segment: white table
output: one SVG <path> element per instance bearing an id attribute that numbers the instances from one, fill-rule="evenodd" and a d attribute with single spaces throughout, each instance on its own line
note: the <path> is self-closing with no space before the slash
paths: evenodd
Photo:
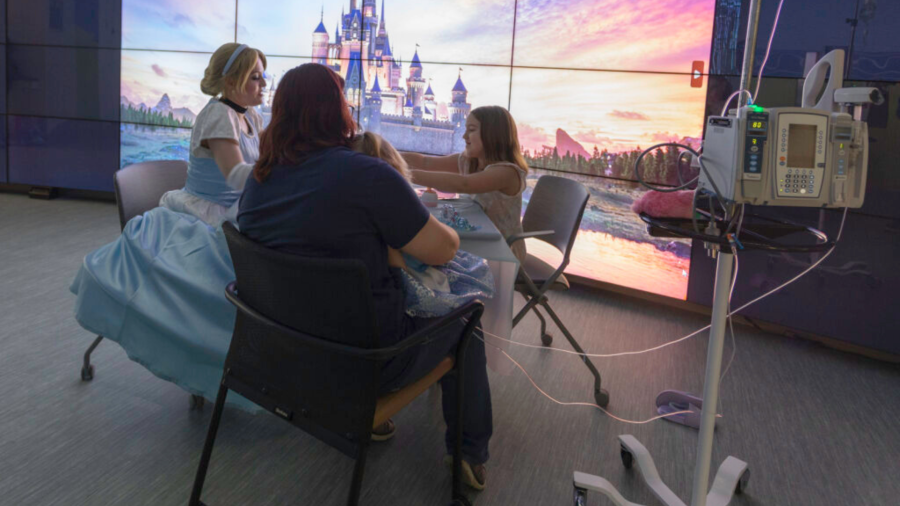
<path id="1" fill-rule="evenodd" d="M 477 204 L 470 205 L 461 204 L 456 206 L 458 213 L 471 222 L 476 223 L 483 227 L 479 232 L 485 232 L 489 226 L 492 232 L 496 232 L 493 238 L 480 238 L 468 237 L 464 232 L 460 234 L 460 249 L 486 259 L 494 279 L 495 293 L 492 299 L 485 301 L 485 309 L 481 319 L 482 328 L 485 332 L 487 363 L 493 371 L 505 374 L 513 370 L 513 365 L 497 348 L 508 351 L 510 344 L 503 340 L 494 338 L 490 334 L 506 339 L 511 339 L 512 327 L 514 287 L 519 265 L 518 261 L 502 236 Z M 438 208 L 429 208 L 430 212 L 440 219 Z"/>

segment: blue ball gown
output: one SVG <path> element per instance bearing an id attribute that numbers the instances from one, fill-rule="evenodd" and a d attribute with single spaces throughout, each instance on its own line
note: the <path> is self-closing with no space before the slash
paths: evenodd
<path id="1" fill-rule="evenodd" d="M 141 364 L 158 377 L 174 383 L 190 393 L 215 401 L 234 325 L 235 309 L 224 296 L 225 286 L 235 278 L 221 223 L 235 218 L 240 192 L 228 187 L 214 160 L 197 147 L 202 139 L 198 132 L 211 131 L 209 121 L 229 122 L 242 121 L 226 106 L 213 99 L 198 116 L 192 135 L 192 146 L 185 189 L 168 192 L 162 199 L 163 205 L 131 218 L 119 238 L 87 255 L 70 288 L 76 296 L 75 318 L 83 328 L 120 344 L 130 359 Z M 258 157 L 258 144 L 262 118 L 252 110 L 247 116 L 255 125 L 252 135 L 233 127 L 244 160 L 252 164 Z M 227 398 L 228 403 L 252 412 L 262 411 L 260 407 L 232 392 Z M 203 120 L 216 115 L 216 120 Z"/>

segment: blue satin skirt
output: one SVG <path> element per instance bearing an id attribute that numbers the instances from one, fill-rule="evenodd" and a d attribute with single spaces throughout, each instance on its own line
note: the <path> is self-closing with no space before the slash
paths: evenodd
<path id="1" fill-rule="evenodd" d="M 75 317 L 83 328 L 120 344 L 132 360 L 141 364 L 158 377 L 174 383 L 190 393 L 215 401 L 233 331 L 235 309 L 224 296 L 225 285 L 234 280 L 234 271 L 222 228 L 212 228 L 195 217 L 158 207 L 130 220 L 118 239 L 87 255 L 70 289 L 76 296 Z M 232 391 L 228 396 L 228 403 L 252 412 L 263 410 Z"/>

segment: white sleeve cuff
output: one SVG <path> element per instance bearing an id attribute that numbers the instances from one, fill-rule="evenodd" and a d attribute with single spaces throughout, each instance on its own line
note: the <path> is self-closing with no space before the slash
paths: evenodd
<path id="1" fill-rule="evenodd" d="M 252 171 L 253 165 L 245 163 L 239 163 L 232 168 L 226 179 L 226 183 L 232 188 L 236 190 L 243 190 L 245 186 L 246 182 Z"/>

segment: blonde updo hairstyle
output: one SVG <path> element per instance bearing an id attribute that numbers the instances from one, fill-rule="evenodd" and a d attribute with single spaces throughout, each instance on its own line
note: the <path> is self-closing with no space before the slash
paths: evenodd
<path id="1" fill-rule="evenodd" d="M 258 49 L 247 47 L 235 58 L 226 75 L 222 75 L 224 68 L 234 52 L 242 44 L 236 43 L 226 43 L 219 47 L 211 57 L 200 85 L 201 90 L 204 94 L 216 97 L 223 95 L 229 86 L 243 91 L 256 65 L 257 58 L 261 61 L 263 68 L 267 68 L 266 56 Z"/>

